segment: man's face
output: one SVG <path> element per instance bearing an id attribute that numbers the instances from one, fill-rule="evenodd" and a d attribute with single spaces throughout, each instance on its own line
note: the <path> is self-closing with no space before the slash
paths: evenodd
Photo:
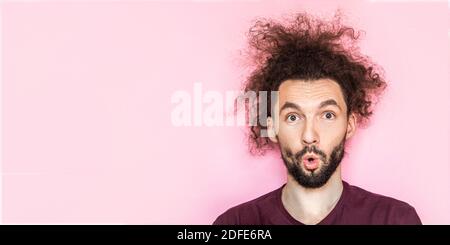
<path id="1" fill-rule="evenodd" d="M 291 176 L 301 185 L 308 188 L 317 188 L 323 186 L 336 170 L 344 155 L 345 140 L 353 135 L 355 127 L 355 117 L 347 117 L 347 107 L 341 89 L 337 83 L 329 79 L 320 79 L 315 81 L 289 80 L 283 82 L 279 88 L 279 96 L 274 111 L 273 118 L 269 119 L 269 127 L 274 127 L 275 136 L 270 139 L 279 144 L 283 160 Z"/>

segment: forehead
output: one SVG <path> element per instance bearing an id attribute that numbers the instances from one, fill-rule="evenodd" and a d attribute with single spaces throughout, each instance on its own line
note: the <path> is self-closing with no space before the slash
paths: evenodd
<path id="1" fill-rule="evenodd" d="M 321 79 L 317 80 L 310 81 L 298 80 L 287 80 L 282 83 L 279 88 L 279 101 L 281 106 L 287 101 L 295 103 L 303 107 L 315 107 L 323 101 L 330 99 L 335 100 L 342 108 L 346 108 L 345 103 L 344 97 L 341 89 L 338 83 L 330 79 Z"/>

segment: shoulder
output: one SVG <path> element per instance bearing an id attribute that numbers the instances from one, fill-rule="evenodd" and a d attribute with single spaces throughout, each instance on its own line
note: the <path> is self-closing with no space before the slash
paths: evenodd
<path id="1" fill-rule="evenodd" d="M 421 224 L 420 219 L 414 207 L 406 202 L 390 197 L 368 191 L 359 187 L 347 184 L 347 197 L 346 206 L 350 209 L 364 213 L 364 215 L 370 215 L 372 220 L 377 220 L 375 223 L 392 224 Z"/>
<path id="2" fill-rule="evenodd" d="M 282 187 L 277 189 L 270 192 L 259 197 L 228 209 L 228 210 L 223 213 L 214 221 L 213 225 L 226 225 L 249 224 L 257 224 L 261 223 L 261 217 L 263 217 L 265 211 L 273 209 L 276 205 L 277 199 Z"/>

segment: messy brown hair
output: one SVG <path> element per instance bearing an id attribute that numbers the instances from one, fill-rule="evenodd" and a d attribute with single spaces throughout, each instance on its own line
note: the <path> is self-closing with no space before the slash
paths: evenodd
<path id="1" fill-rule="evenodd" d="M 373 112 L 373 105 L 386 87 L 386 83 L 381 74 L 382 70 L 366 56 L 362 55 L 356 45 L 361 33 L 353 28 L 342 24 L 342 13 L 337 13 L 333 19 L 327 21 L 313 17 L 305 13 L 298 13 L 292 18 L 282 21 L 277 21 L 269 19 L 258 19 L 248 32 L 248 47 L 247 52 L 252 71 L 243 85 L 243 92 L 254 91 L 258 94 L 259 91 L 277 91 L 281 83 L 290 79 L 309 81 L 326 78 L 336 81 L 340 86 L 348 109 L 347 116 L 351 113 L 355 113 L 359 125 L 365 125 Z M 252 118 L 257 123 L 249 127 L 249 147 L 251 152 L 262 154 L 273 146 L 268 137 L 263 137 L 260 132 L 267 127 L 261 124 L 259 119 Z M 249 106 L 257 107 L 266 106 L 267 116 L 271 116 L 270 100 L 264 105 L 260 104 L 259 99 Z M 259 110 L 257 117 L 261 117 Z"/>

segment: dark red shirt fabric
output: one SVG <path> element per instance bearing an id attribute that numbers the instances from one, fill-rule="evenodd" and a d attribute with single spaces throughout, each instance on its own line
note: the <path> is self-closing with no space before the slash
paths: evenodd
<path id="1" fill-rule="evenodd" d="M 350 185 L 343 180 L 343 191 L 338 202 L 330 213 L 322 220 L 317 224 L 324 225 L 353 225 L 358 224 L 381 225 L 417 225 L 421 224 L 421 220 L 413 207 L 406 203 L 395 199 L 370 192 L 355 186 Z M 292 217 L 284 207 L 282 203 L 281 196 L 284 185 L 279 188 L 258 198 L 231 208 L 221 215 L 214 221 L 213 225 L 301 225 L 303 224 Z"/>

